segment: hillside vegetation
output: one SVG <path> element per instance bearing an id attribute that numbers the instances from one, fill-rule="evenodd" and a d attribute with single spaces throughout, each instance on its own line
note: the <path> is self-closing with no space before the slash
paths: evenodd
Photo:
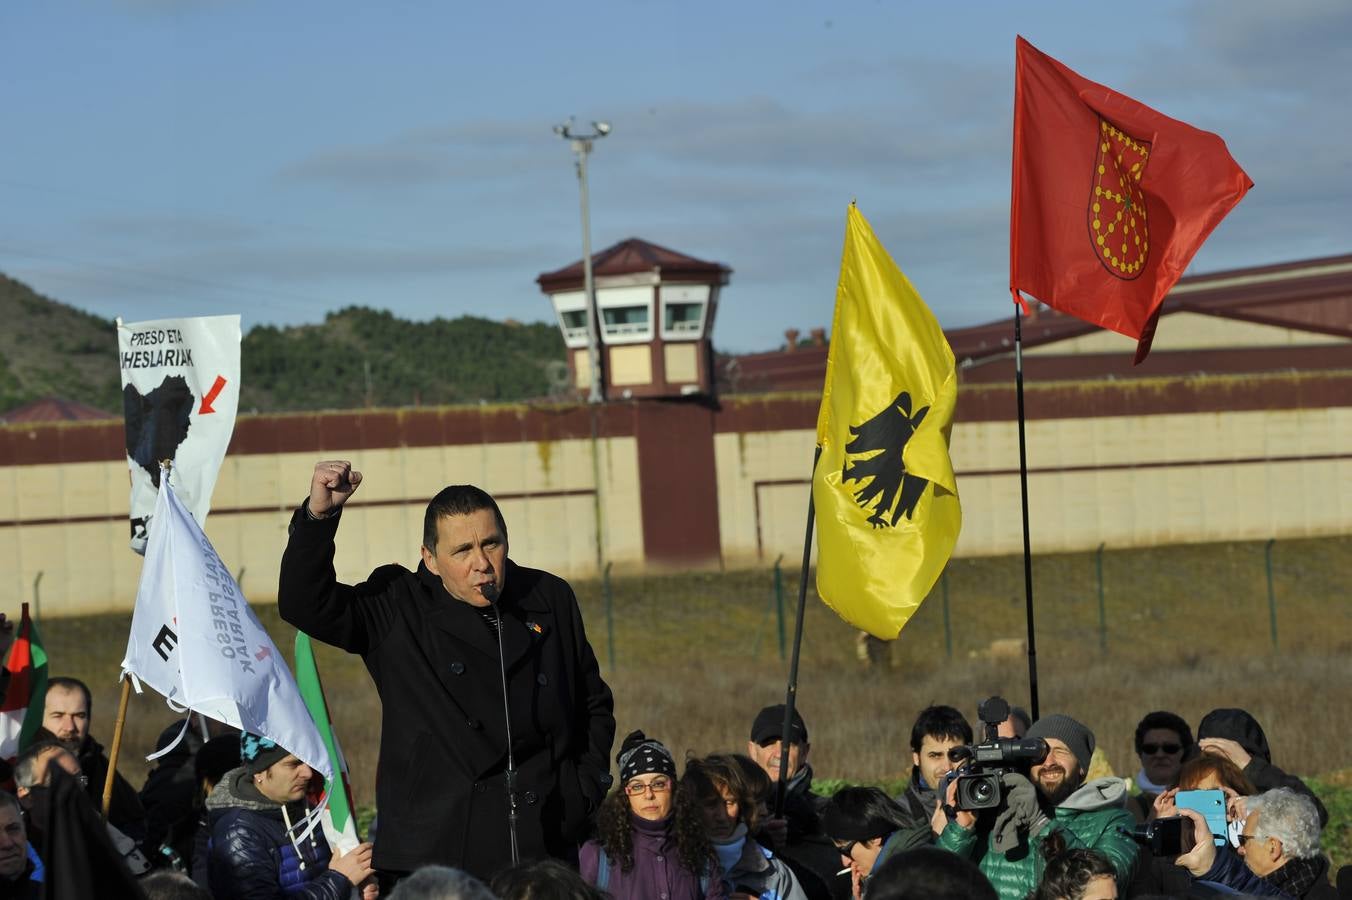
<path id="1" fill-rule="evenodd" d="M 548 395 L 550 388 L 547 366 L 565 357 L 559 329 L 548 323 L 517 324 L 467 316 L 419 322 L 398 318 L 389 312 L 353 306 L 327 315 L 323 323 L 288 327 L 255 326 L 244 335 L 241 348 L 242 388 L 240 411 L 259 412 L 521 400 Z M 119 414 L 122 407 L 115 324 L 37 293 L 22 282 L 0 275 L 0 360 L 0 412 L 51 394 Z"/>

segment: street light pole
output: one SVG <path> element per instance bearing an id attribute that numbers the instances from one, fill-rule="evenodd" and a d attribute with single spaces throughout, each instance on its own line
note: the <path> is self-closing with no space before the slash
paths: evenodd
<path id="1" fill-rule="evenodd" d="M 554 132 L 570 142 L 571 149 L 577 156 L 576 168 L 579 180 L 583 252 L 584 291 L 586 302 L 588 345 L 591 381 L 588 399 L 589 403 L 601 403 L 604 399 L 598 336 L 598 322 L 593 277 L 591 248 L 587 162 L 595 140 L 610 134 L 611 126 L 606 122 L 592 122 L 593 131 L 585 134 L 573 133 L 571 120 L 567 123 L 555 126 Z"/>

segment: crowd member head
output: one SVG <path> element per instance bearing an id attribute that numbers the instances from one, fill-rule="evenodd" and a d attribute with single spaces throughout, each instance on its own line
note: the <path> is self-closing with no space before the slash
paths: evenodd
<path id="1" fill-rule="evenodd" d="M 810 747 L 807 728 L 802 717 L 795 707 L 786 741 L 782 732 L 786 708 L 784 703 L 763 708 L 756 716 L 752 726 L 747 754 L 764 769 L 772 781 L 777 781 L 780 773 L 782 755 L 787 754 L 788 760 L 787 772 L 791 779 L 807 764 Z"/>
<path id="2" fill-rule="evenodd" d="M 499 873 L 492 881 L 492 894 L 501 900 L 606 900 L 606 896 L 583 880 L 577 871 L 557 860 L 550 859 L 524 863 Z M 479 900 L 478 895 L 446 895 L 447 899 L 465 896 L 467 900 Z M 408 900 L 422 900 L 411 896 Z"/>
<path id="3" fill-rule="evenodd" d="M 741 768 L 730 755 L 712 755 L 707 758 L 688 760 L 683 779 L 688 782 L 699 805 L 702 821 L 709 839 L 716 845 L 755 830 L 759 822 L 758 805 L 754 790 L 742 774 Z"/>
<path id="4" fill-rule="evenodd" d="M 187 876 L 179 872 L 165 871 L 157 871 L 146 876 L 139 882 L 148 900 L 212 900 L 212 895 Z"/>
<path id="5" fill-rule="evenodd" d="M 33 744 L 16 759 L 14 774 L 18 797 L 25 806 L 32 806 L 34 789 L 47 786 L 50 782 L 50 768 L 55 765 L 83 782 L 84 778 L 78 761 L 72 752 L 67 749 L 64 742 L 49 740 Z"/>
<path id="6" fill-rule="evenodd" d="M 912 727 L 910 739 L 914 772 L 919 774 L 925 785 L 931 789 L 938 787 L 944 775 L 957 766 L 949 757 L 950 749 L 973 743 L 973 731 L 971 726 L 958 710 L 950 706 L 934 705 L 922 710 Z"/>
<path id="7" fill-rule="evenodd" d="M 868 900 L 997 900 L 997 893 L 975 864 L 950 852 L 933 847 L 924 846 L 900 852 L 881 865 L 869 880 L 867 895 Z"/>
<path id="8" fill-rule="evenodd" d="M 1135 730 L 1134 747 L 1141 764 L 1141 775 L 1137 779 L 1144 791 L 1149 784 L 1155 792 L 1175 785 L 1182 765 L 1192 746 L 1192 732 L 1186 721 L 1176 714 L 1165 711 L 1156 711 L 1148 714 L 1139 722 Z"/>
<path id="9" fill-rule="evenodd" d="M 1004 721 L 999 724 L 997 731 L 997 737 L 1007 739 L 1020 739 L 1025 736 L 1032 723 L 1031 718 L 1026 710 L 1020 707 L 1012 707 L 1009 714 Z"/>
<path id="10" fill-rule="evenodd" d="M 241 742 L 238 736 L 233 734 L 223 734 L 207 741 L 198 751 L 194 760 L 194 770 L 196 783 L 201 787 L 203 797 L 207 796 L 227 773 L 241 765 Z"/>
<path id="11" fill-rule="evenodd" d="M 1030 778 L 1041 793 L 1052 806 L 1058 805 L 1083 784 L 1090 765 L 1095 745 L 1094 733 L 1081 723 L 1065 715 L 1053 714 L 1040 719 L 1028 730 L 1027 739 L 1043 739 L 1049 747 L 1046 759 L 1031 768 Z"/>
<path id="12" fill-rule="evenodd" d="M 10 885 L 27 878 L 29 867 L 28 842 L 26 828 L 19 802 L 15 796 L 6 792 L 0 792 L 0 885 Z M 0 896 L 11 896 L 11 891 L 5 887 L 0 886 Z"/>
<path id="13" fill-rule="evenodd" d="M 90 690 L 81 680 L 68 677 L 54 677 L 49 680 L 44 702 L 43 727 L 72 753 L 77 755 L 88 737 L 92 704 Z"/>
<path id="14" fill-rule="evenodd" d="M 1115 870 L 1109 861 L 1099 853 L 1086 849 L 1066 849 L 1062 840 L 1047 840 L 1042 847 L 1047 859 L 1042 879 L 1030 900 L 1117 900 L 1118 894 Z"/>
<path id="15" fill-rule="evenodd" d="M 490 891 L 480 880 L 462 870 L 441 866 L 432 865 L 420 869 L 399 881 L 390 896 L 390 900 L 496 900 L 494 891 Z"/>
<path id="16" fill-rule="evenodd" d="M 488 606 L 490 601 L 483 593 L 483 585 L 493 583 L 500 595 L 505 585 L 508 546 L 507 529 L 500 510 L 491 495 L 473 485 L 453 485 L 445 488 L 429 501 L 425 514 L 421 557 L 426 568 L 440 579 L 444 588 L 452 597 L 478 607 Z"/>
<path id="17" fill-rule="evenodd" d="M 1258 876 L 1268 878 L 1284 867 L 1320 857 L 1320 827 L 1317 812 L 1309 799 L 1287 788 L 1278 788 L 1248 799 L 1246 807 L 1247 813 L 1239 851 L 1249 869 Z"/>
<path id="18" fill-rule="evenodd" d="M 665 746 L 658 741 L 646 737 L 642 731 L 633 731 L 625 738 L 617 758 L 620 775 L 617 788 L 607 797 L 598 813 L 598 841 L 614 865 L 624 871 L 631 871 L 635 865 L 633 831 L 636 820 L 651 823 L 661 823 L 676 846 L 682 865 L 689 871 L 698 873 L 703 871 L 711 854 L 700 816 L 699 807 L 688 784 L 677 783 L 675 760 Z"/>
<path id="19" fill-rule="evenodd" d="M 1222 790 L 1229 797 L 1247 797 L 1259 793 L 1257 789 L 1242 771 L 1226 757 L 1204 753 L 1186 763 L 1181 767 L 1177 779 L 1177 785 L 1180 790 Z"/>
<path id="20" fill-rule="evenodd" d="M 1218 739 L 1237 743 L 1249 757 L 1256 757 L 1271 763 L 1271 751 L 1265 734 L 1260 724 L 1246 710 L 1235 708 L 1219 708 L 1208 713 L 1198 725 L 1197 740 L 1199 748 L 1206 753 L 1208 742 Z"/>
<path id="21" fill-rule="evenodd" d="M 310 783 L 314 777 L 314 771 L 296 756 L 268 739 L 244 732 L 239 739 L 241 764 L 245 772 L 251 779 L 256 790 L 268 800 L 279 805 L 295 803 L 305 797 Z"/>
<path id="22" fill-rule="evenodd" d="M 869 787 L 846 787 L 835 793 L 822 812 L 821 822 L 823 832 L 831 839 L 840 853 L 842 865 L 851 867 L 859 876 L 868 876 L 875 866 L 887 840 L 906 824 L 904 810 L 880 789 Z"/>

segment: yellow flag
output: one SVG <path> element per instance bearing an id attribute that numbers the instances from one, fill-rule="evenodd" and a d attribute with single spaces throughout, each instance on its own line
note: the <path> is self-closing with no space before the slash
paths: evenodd
<path id="1" fill-rule="evenodd" d="M 949 560 L 961 527 L 961 510 L 948 449 L 957 391 L 954 356 L 935 318 L 852 203 L 849 210 L 817 437 L 820 453 L 813 480 L 818 553 L 817 592 L 844 620 L 880 638 L 894 639 L 926 596 Z"/>

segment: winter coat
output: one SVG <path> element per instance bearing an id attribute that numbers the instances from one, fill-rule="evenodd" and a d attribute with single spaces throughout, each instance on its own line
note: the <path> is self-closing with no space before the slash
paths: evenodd
<path id="1" fill-rule="evenodd" d="M 1261 793 L 1284 786 L 1306 796 L 1314 802 L 1322 828 L 1327 826 L 1328 814 L 1324 805 L 1308 786 L 1297 777 L 1287 773 L 1271 763 L 1271 752 L 1265 733 L 1257 721 L 1246 710 L 1234 708 L 1221 708 L 1208 713 L 1199 724 L 1196 736 L 1199 742 L 1204 738 L 1223 738 L 1236 741 L 1252 758 L 1242 771 Z"/>
<path id="2" fill-rule="evenodd" d="M 936 789 L 925 784 L 918 767 L 913 767 L 910 781 L 906 789 L 896 800 L 905 812 L 905 821 L 908 828 L 923 824 L 929 829 L 934 814 L 937 795 Z"/>
<path id="3" fill-rule="evenodd" d="M 420 563 L 416 573 L 396 564 L 376 569 L 362 585 L 348 586 L 336 581 L 334 537 L 343 514 L 315 521 L 298 508 L 281 566 L 278 605 L 282 617 L 314 638 L 362 656 L 382 701 L 381 736 L 376 783 L 380 825 L 374 844 L 375 868 L 404 873 L 430 863 L 458 867 L 486 881 L 510 863 L 503 693 L 497 640 L 475 608 L 447 594 L 439 578 Z M 586 636 L 575 595 L 563 579 L 507 561 L 505 586 L 499 601 L 516 770 L 517 832 L 520 858 L 572 857 L 609 785 L 609 753 L 614 737 L 613 701 Z"/>
<path id="4" fill-rule="evenodd" d="M 744 844 L 740 858 L 722 877 L 723 885 L 729 894 L 740 890 L 765 900 L 808 900 L 794 874 L 786 864 L 749 837 Z"/>
<path id="5" fill-rule="evenodd" d="M 1291 860 L 1284 866 L 1265 876 L 1257 876 L 1233 849 L 1227 845 L 1218 849 L 1211 869 L 1197 880 L 1204 882 L 1223 885 L 1244 894 L 1260 897 L 1276 897 L 1288 900 L 1338 900 L 1338 893 L 1328 882 L 1329 863 L 1322 855 L 1306 860 Z M 1294 890 L 1289 885 L 1291 872 L 1285 870 L 1294 865 L 1300 867 L 1308 884 L 1303 890 Z"/>
<path id="6" fill-rule="evenodd" d="M 799 885 L 809 900 L 848 900 L 852 895 L 849 875 L 838 875 L 840 868 L 840 854 L 830 839 L 821 833 L 819 814 L 828 799 L 812 792 L 813 773 L 810 765 L 805 763 L 787 783 L 783 814 L 788 824 L 786 841 L 783 847 L 774 848 L 778 858 L 785 863 L 797 878 Z M 756 836 L 762 846 L 770 846 L 769 837 L 762 832 Z"/>
<path id="7" fill-rule="evenodd" d="M 619 860 L 607 858 L 603 861 L 604 849 L 598 840 L 586 841 L 579 853 L 579 872 L 587 883 L 601 888 L 614 900 L 726 900 L 727 895 L 717 865 L 711 859 L 709 871 L 697 874 L 682 866 L 675 842 L 669 832 L 671 818 L 656 823 L 631 814 L 630 820 L 634 866 L 628 871 L 624 871 Z M 607 874 L 601 876 L 603 867 Z"/>
<path id="8" fill-rule="evenodd" d="M 282 805 L 263 797 L 254 787 L 246 770 L 241 768 L 229 771 L 206 800 L 211 832 L 208 871 L 209 889 L 215 897 L 233 900 L 349 900 L 353 885 L 343 874 L 328 869 L 332 853 L 320 827 L 315 827 L 304 840 L 299 840 L 305 808 L 303 801 L 287 806 L 292 827 L 289 831 Z"/>
<path id="9" fill-rule="evenodd" d="M 978 828 L 967 829 L 951 821 L 936 842 L 938 846 L 976 861 L 1002 900 L 1023 900 L 1041 881 L 1045 862 L 1038 848 L 1054 829 L 1060 833 L 1069 849 L 1084 848 L 1095 850 L 1108 859 L 1116 872 L 1119 892 L 1124 894 L 1133 877 L 1140 849 L 1133 838 L 1135 822 L 1125 808 L 1126 787 L 1120 778 L 1102 778 L 1084 784 L 1054 809 L 1051 823 L 1030 840 L 1024 839 L 1015 850 L 1002 854 L 992 849 L 990 836 Z"/>
<path id="10" fill-rule="evenodd" d="M 43 889 L 43 870 L 41 861 L 30 844 L 27 850 L 27 861 L 24 870 L 13 879 L 0 878 L 0 900 L 41 900 Z"/>

